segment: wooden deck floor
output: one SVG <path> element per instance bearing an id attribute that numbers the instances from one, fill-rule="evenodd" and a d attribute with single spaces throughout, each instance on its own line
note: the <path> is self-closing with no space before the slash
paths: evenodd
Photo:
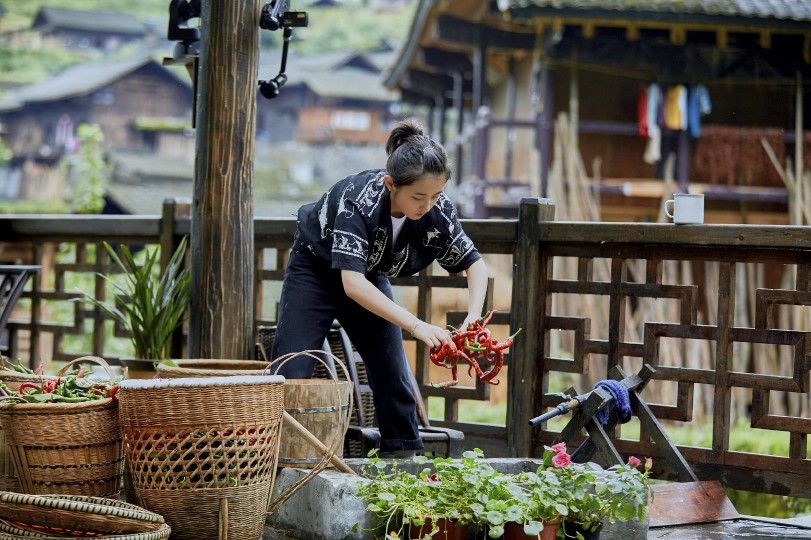
<path id="1" fill-rule="evenodd" d="M 790 520 L 771 520 L 766 518 L 742 517 L 737 519 L 713 523 L 696 524 L 677 526 L 656 527 L 649 529 L 648 540 L 772 540 L 776 539 L 785 540 L 806 540 L 811 539 L 811 521 L 806 519 Z"/>

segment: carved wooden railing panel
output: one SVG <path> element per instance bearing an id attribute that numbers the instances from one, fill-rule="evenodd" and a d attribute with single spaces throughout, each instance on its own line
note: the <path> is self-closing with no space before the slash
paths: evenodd
<path id="1" fill-rule="evenodd" d="M 808 410 L 811 330 L 807 312 L 792 320 L 777 315 L 778 306 L 810 306 L 811 234 L 804 227 L 712 226 L 675 226 L 667 224 L 610 224 L 541 222 L 538 232 L 539 251 L 535 257 L 539 278 L 537 304 L 544 307 L 536 337 L 538 356 L 533 401 L 537 416 L 559 402 L 559 398 L 543 395 L 567 390 L 561 387 L 549 388 L 555 372 L 589 375 L 589 370 L 597 370 L 603 379 L 608 369 L 619 364 L 627 373 L 648 364 L 657 369 L 654 379 L 676 383 L 675 402 L 651 405 L 656 418 L 677 422 L 693 422 L 696 385 L 711 388 L 712 442 L 710 448 L 678 447 L 700 478 L 720 479 L 727 487 L 807 497 L 811 497 L 811 464 L 808 460 L 807 434 L 811 431 Z M 790 440 L 787 456 L 747 454 L 730 446 L 730 429 L 735 415 L 733 393 L 751 406 L 750 428 L 787 432 Z M 661 452 L 643 432 L 638 440 L 617 438 L 614 445 L 624 454 L 653 456 L 659 476 L 672 477 Z M 738 272 L 752 273 L 754 267 L 773 269 L 795 275 L 793 290 L 751 287 L 751 280 L 741 280 Z M 789 348 L 788 361 L 780 364 L 781 373 L 763 372 L 755 362 L 746 362 L 741 352 L 745 348 Z M 682 261 L 701 262 L 705 271 L 697 283 L 673 283 L 673 276 L 664 277 L 663 267 Z M 672 320 L 645 319 L 634 324 L 634 308 L 644 302 L 671 303 Z M 536 455 L 559 434 L 546 427 L 534 430 L 531 446 Z M 689 342 L 710 351 L 710 365 L 692 366 L 686 357 Z M 801 403 L 793 411 L 776 414 L 770 410 L 770 399 L 777 394 L 784 403 L 794 393 Z M 752 299 L 751 323 L 735 321 L 745 300 Z M 683 353 L 667 360 L 660 355 L 665 339 Z M 568 334 L 564 355 L 551 346 L 559 334 Z M 603 277 L 596 276 L 595 267 L 604 265 Z M 573 275 L 558 275 L 567 264 Z M 565 296 L 577 298 L 578 302 L 563 302 Z M 628 337 L 638 328 L 638 339 Z M 707 305 L 706 298 L 716 298 L 715 303 Z"/>

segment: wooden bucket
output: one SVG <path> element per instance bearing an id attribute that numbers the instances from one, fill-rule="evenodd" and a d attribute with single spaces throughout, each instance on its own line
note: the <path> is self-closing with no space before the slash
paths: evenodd
<path id="1" fill-rule="evenodd" d="M 337 439 L 336 454 L 342 458 L 343 438 L 345 433 L 346 419 L 349 412 L 349 401 L 353 385 L 351 381 L 342 381 L 319 379 L 286 379 L 284 385 L 285 410 L 311 433 L 328 447 Z M 311 468 L 323 461 L 324 455 L 306 441 L 300 433 L 285 423 L 282 428 L 278 461 L 278 467 L 288 467 Z"/>
<path id="2" fill-rule="evenodd" d="M 275 374 L 286 363 L 297 358 L 311 357 L 323 365 L 331 379 L 285 379 L 284 389 L 285 399 L 285 412 L 341 459 L 343 452 L 343 439 L 348 428 L 353 406 L 353 384 L 346 367 L 340 359 L 325 351 L 304 351 L 296 353 L 290 353 L 275 359 L 267 366 Z M 310 468 L 314 471 L 333 466 L 321 451 L 316 448 L 294 427 L 283 421 L 278 460 L 278 467 Z M 336 369 L 340 368 L 346 380 L 339 380 Z M 327 355 L 334 365 L 329 365 L 322 356 Z"/>

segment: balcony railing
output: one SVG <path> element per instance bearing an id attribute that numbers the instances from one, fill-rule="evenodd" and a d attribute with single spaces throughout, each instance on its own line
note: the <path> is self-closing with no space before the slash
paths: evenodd
<path id="1" fill-rule="evenodd" d="M 404 344 L 413 361 L 424 398 L 444 397 L 444 416 L 433 423 L 465 431 L 465 446 L 482 448 L 488 455 L 537 455 L 559 435 L 553 423 L 530 429 L 528 420 L 548 410 L 556 398 L 545 395 L 575 387 L 585 392 L 614 365 L 633 373 L 647 363 L 657 371 L 642 395 L 666 427 L 681 424 L 712 432 L 709 447 L 679 445 L 679 450 L 701 479 L 720 479 L 727 487 L 811 498 L 811 467 L 808 460 L 809 398 L 811 275 L 811 231 L 808 227 L 554 222 L 554 206 L 546 199 L 524 199 L 518 220 L 467 220 L 462 223 L 492 269 L 487 308 L 500 307 L 492 323 L 495 332 L 506 335 L 523 328 L 507 358 L 500 388 L 463 377 L 459 386 L 441 390 L 429 383 L 447 375 L 430 365 L 425 347 L 404 335 Z M 109 295 L 101 275 L 115 272 L 100 247 L 103 241 L 133 246 L 158 245 L 168 254 L 191 226 L 183 204 L 166 203 L 162 216 L 0 216 L 3 261 L 13 252 L 20 263 L 42 265 L 42 272 L 31 281 L 9 324 L 9 355 L 28 361 L 41 358 L 63 360 L 90 353 L 118 361 L 112 345 L 127 346 L 120 328 L 110 337 L 111 320 L 81 300 L 76 284 L 83 283 L 97 296 Z M 257 326 L 274 321 L 284 266 L 296 226 L 294 219 L 269 218 L 255 220 L 256 267 L 255 308 Z M 423 318 L 439 324 L 458 324 L 464 317 L 464 293 L 451 295 L 465 286 L 465 279 L 431 267 L 417 276 L 394 280 L 396 297 Z M 771 455 L 742 452 L 730 434 L 737 421 L 756 436 L 764 430 L 785 433 L 786 448 Z M 504 424 L 475 423 L 459 419 L 459 404 L 465 400 L 487 400 L 496 395 L 508 403 Z M 622 455 L 652 456 L 659 476 L 670 476 L 662 453 L 641 428 L 640 437 L 624 438 L 618 428 L 613 442 Z M 462 296 L 462 304 L 448 296 Z"/>

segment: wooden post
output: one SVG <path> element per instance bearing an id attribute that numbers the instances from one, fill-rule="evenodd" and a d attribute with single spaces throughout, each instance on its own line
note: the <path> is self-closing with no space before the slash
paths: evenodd
<path id="1" fill-rule="evenodd" d="M 542 307 L 547 300 L 541 288 L 547 269 L 546 259 L 540 251 L 539 231 L 543 221 L 554 220 L 554 206 L 550 199 L 523 198 L 520 205 L 517 235 L 517 243 L 514 259 L 511 323 L 511 334 L 522 328 L 522 332 L 517 336 L 511 353 L 508 380 L 507 427 L 507 451 L 509 456 L 532 456 L 532 433 L 528 421 L 542 413 L 542 399 L 544 391 L 542 377 L 543 343 L 543 326 L 540 315 L 549 312 Z"/>
<path id="2" fill-rule="evenodd" d="M 260 0 L 235 0 L 227 2 L 204 0 L 202 4 L 202 32 L 198 97 L 195 183 L 192 213 L 191 255 L 192 259 L 192 294 L 190 320 L 189 356 L 193 358 L 241 358 L 253 358 L 254 254 L 253 203 L 253 168 L 259 47 Z"/>

